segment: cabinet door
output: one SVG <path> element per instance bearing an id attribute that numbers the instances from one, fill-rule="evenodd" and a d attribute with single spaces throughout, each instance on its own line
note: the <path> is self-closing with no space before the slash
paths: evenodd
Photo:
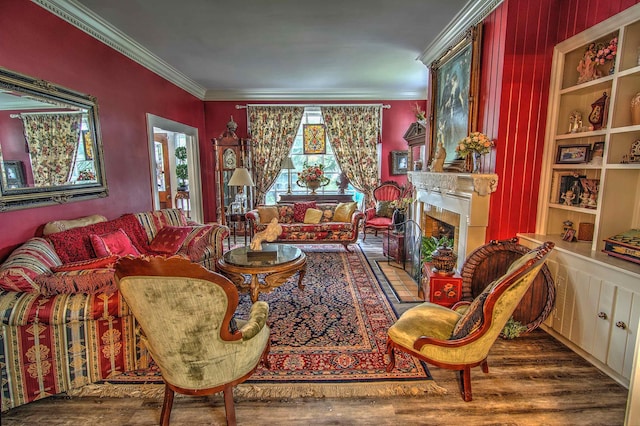
<path id="1" fill-rule="evenodd" d="M 602 362 L 606 363 L 612 325 L 615 293 L 616 288 L 612 283 L 599 280 L 597 281 L 601 282 L 597 310 L 593 313 L 596 319 L 593 331 L 592 345 L 589 351 L 592 355 Z"/>
<path id="2" fill-rule="evenodd" d="M 630 377 L 633 361 L 633 355 L 635 347 L 635 340 L 637 335 L 638 321 L 640 317 L 640 295 L 625 289 L 618 287 L 616 293 L 612 330 L 607 360 L 607 364 L 615 371 L 627 378 Z"/>

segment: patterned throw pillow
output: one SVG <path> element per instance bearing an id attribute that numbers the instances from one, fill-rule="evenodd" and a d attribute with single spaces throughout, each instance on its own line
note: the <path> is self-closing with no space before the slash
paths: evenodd
<path id="1" fill-rule="evenodd" d="M 148 247 L 155 252 L 168 255 L 172 255 L 176 254 L 193 228 L 191 227 L 185 227 L 165 226 L 159 230 L 159 231 Z"/>
<path id="2" fill-rule="evenodd" d="M 209 244 L 211 235 L 213 229 L 213 225 L 198 225 L 200 226 L 187 227 L 190 229 L 189 233 L 184 241 L 177 254 L 183 255 L 187 257 L 192 261 L 197 262 L 202 259 Z"/>
<path id="3" fill-rule="evenodd" d="M 0 288 L 5 291 L 24 292 L 37 292 L 39 289 L 39 284 L 34 281 L 35 277 L 44 274 L 51 274 L 51 268 L 62 263 L 58 256 L 50 244 L 43 238 L 35 237 L 30 239 L 11 253 L 4 263 L 0 264 Z"/>
<path id="4" fill-rule="evenodd" d="M 376 216 L 381 217 L 383 217 L 392 218 L 394 209 L 391 205 L 391 201 L 377 201 L 376 204 Z"/>
<path id="5" fill-rule="evenodd" d="M 270 223 L 273 218 L 277 218 L 279 221 L 279 214 L 277 206 L 265 206 L 263 207 L 258 207 L 258 212 L 260 220 L 260 223 Z"/>
<path id="6" fill-rule="evenodd" d="M 128 235 L 120 228 L 116 230 L 102 235 L 91 234 L 89 237 L 94 250 L 98 257 L 106 257 L 112 255 L 117 255 L 121 257 L 128 256 L 126 255 L 140 256 L 140 252 L 136 249 Z"/>
<path id="7" fill-rule="evenodd" d="M 334 213 L 333 220 L 335 222 L 350 222 L 353 214 L 357 207 L 357 202 L 349 202 L 347 203 L 339 203 L 336 208 Z"/>
<path id="8" fill-rule="evenodd" d="M 454 328 L 451 335 L 450 340 L 457 340 L 465 337 L 479 329 L 482 325 L 484 321 L 483 310 L 485 302 L 487 298 L 495 286 L 497 281 L 495 281 L 486 286 L 482 293 L 477 296 L 472 302 L 465 314 L 459 319 Z"/>
<path id="9" fill-rule="evenodd" d="M 303 223 L 308 224 L 318 224 L 322 218 L 323 214 L 323 210 L 313 209 L 315 208 L 310 208 L 308 209 L 307 209 L 305 214 Z"/>
<path id="10" fill-rule="evenodd" d="M 52 272 L 63 272 L 72 271 L 89 270 L 103 268 L 113 268 L 119 257 L 116 255 L 110 255 L 112 256 L 103 257 L 95 259 L 91 259 L 84 261 L 80 261 L 61 265 L 57 266 L 51 268 Z"/>
<path id="11" fill-rule="evenodd" d="M 294 203 L 294 222 L 303 223 L 305 214 L 308 208 L 316 208 L 317 206 L 315 200 L 310 202 L 298 203 Z"/>

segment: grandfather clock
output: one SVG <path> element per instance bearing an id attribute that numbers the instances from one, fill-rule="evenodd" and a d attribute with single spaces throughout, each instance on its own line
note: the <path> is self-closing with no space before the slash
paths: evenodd
<path id="1" fill-rule="evenodd" d="M 239 138 L 236 133 L 237 125 L 232 116 L 227 125 L 227 129 L 217 138 L 213 139 L 214 152 L 216 168 L 215 179 L 216 179 L 217 203 L 216 219 L 218 223 L 227 224 L 227 216 L 231 214 L 238 215 L 243 215 L 248 209 L 252 208 L 253 190 L 252 183 L 241 182 L 248 186 L 234 186 L 234 181 L 229 184 L 236 171 L 236 179 L 241 175 L 247 177 L 246 173 L 242 174 L 244 167 L 249 173 L 249 177 L 252 173 L 250 151 L 250 139 Z"/>

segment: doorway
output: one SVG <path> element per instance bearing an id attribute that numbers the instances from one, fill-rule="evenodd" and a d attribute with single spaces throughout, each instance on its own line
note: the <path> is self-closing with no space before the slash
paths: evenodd
<path id="1" fill-rule="evenodd" d="M 193 127 L 147 113 L 147 124 L 149 139 L 150 158 L 151 162 L 150 167 L 152 179 L 152 196 L 154 209 L 167 208 L 180 208 L 190 220 L 201 223 L 203 222 L 203 214 L 201 184 L 199 164 L 200 164 L 198 139 L 198 130 Z"/>

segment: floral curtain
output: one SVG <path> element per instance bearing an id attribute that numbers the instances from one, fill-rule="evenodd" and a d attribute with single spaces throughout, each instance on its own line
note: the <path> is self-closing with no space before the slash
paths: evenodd
<path id="1" fill-rule="evenodd" d="M 365 196 L 365 206 L 370 206 L 374 199 L 373 191 L 378 184 L 377 146 L 381 128 L 381 106 L 377 105 L 367 106 L 350 106 L 325 106 L 321 108 L 328 136 L 341 169 L 347 176 L 352 185 Z"/>
<path id="2" fill-rule="evenodd" d="M 252 142 L 251 152 L 252 156 L 252 163 L 255 179 L 255 195 L 257 203 L 264 203 L 266 193 L 276 179 L 280 171 L 282 162 L 289 152 L 292 146 L 304 112 L 304 106 L 249 106 L 248 110 L 250 131 Z"/>
<path id="3" fill-rule="evenodd" d="M 25 139 L 28 146 L 34 179 L 34 185 L 37 187 L 62 185 L 68 182 L 73 172 L 77 148 L 80 140 L 82 113 L 76 114 L 22 114 L 21 118 L 23 122 Z"/>

